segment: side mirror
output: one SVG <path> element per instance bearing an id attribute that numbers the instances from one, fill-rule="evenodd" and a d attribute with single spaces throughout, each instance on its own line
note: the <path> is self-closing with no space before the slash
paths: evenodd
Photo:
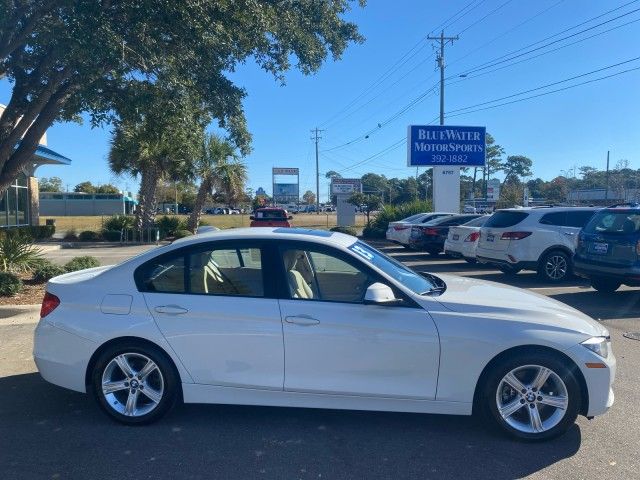
<path id="1" fill-rule="evenodd" d="M 255 215 L 254 217 L 253 215 L 248 218 L 251 220 L 255 220 Z"/>
<path id="2" fill-rule="evenodd" d="M 402 299 L 396 298 L 391 288 L 383 283 L 374 283 L 367 288 L 364 298 L 364 303 L 372 305 L 397 305 L 402 303 Z"/>

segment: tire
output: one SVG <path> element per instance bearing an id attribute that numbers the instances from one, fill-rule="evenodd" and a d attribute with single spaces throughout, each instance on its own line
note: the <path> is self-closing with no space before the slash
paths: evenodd
<path id="1" fill-rule="evenodd" d="M 601 293 L 613 293 L 621 286 L 622 282 L 613 279 L 609 279 L 604 277 L 592 277 L 590 280 L 592 287 L 596 290 Z"/>
<path id="2" fill-rule="evenodd" d="M 441 252 L 443 250 L 439 249 L 431 248 L 427 250 L 427 253 L 432 256 L 438 256 Z"/>
<path id="3" fill-rule="evenodd" d="M 554 250 L 545 254 L 539 262 L 538 270 L 538 274 L 540 278 L 548 282 L 557 283 L 564 281 L 571 276 L 571 259 L 568 254 L 561 250 Z"/>
<path id="4" fill-rule="evenodd" d="M 477 262 L 477 260 L 473 258 L 466 258 L 466 257 L 464 258 L 467 263 L 472 264 L 476 264 Z"/>
<path id="5" fill-rule="evenodd" d="M 505 265 L 501 265 L 497 267 L 501 272 L 507 275 L 514 275 L 518 274 L 521 270 L 521 268 L 511 267 Z"/>
<path id="6" fill-rule="evenodd" d="M 575 375 L 567 366 L 567 361 L 549 352 L 542 351 L 517 354 L 505 359 L 493 367 L 486 377 L 478 400 L 481 411 L 489 422 L 500 431 L 518 439 L 526 441 L 543 441 L 562 435 L 575 423 L 582 401 L 579 383 Z M 538 381 L 538 375 L 547 375 L 543 382 Z"/>
<path id="7" fill-rule="evenodd" d="M 159 348 L 133 342 L 124 342 L 107 348 L 97 359 L 91 377 L 94 397 L 104 412 L 118 422 L 129 425 L 137 425 L 148 424 L 158 420 L 172 408 L 180 396 L 180 383 L 178 374 L 171 360 Z M 112 387 L 113 391 L 108 391 L 108 384 Z M 151 369 L 147 373 L 144 369 Z"/>

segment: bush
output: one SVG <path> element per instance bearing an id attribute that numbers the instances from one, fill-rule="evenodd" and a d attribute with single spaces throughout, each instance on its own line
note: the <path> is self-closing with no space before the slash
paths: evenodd
<path id="1" fill-rule="evenodd" d="M 167 216 L 165 215 L 156 220 L 156 227 L 160 230 L 160 234 L 161 238 L 168 236 L 174 236 L 177 231 L 181 229 L 181 225 L 180 218 L 175 216 Z"/>
<path id="2" fill-rule="evenodd" d="M 25 233 L 18 230 L 13 230 L 0 233 L 0 270 L 12 272 L 25 272 L 30 271 L 37 266 L 42 259 L 41 251 L 33 245 L 33 241 L 32 237 Z"/>
<path id="3" fill-rule="evenodd" d="M 134 227 L 135 219 L 133 216 L 125 215 L 113 215 L 106 220 L 103 225 L 103 230 L 106 231 L 121 231 L 121 230 Z"/>
<path id="4" fill-rule="evenodd" d="M 88 256 L 80 256 L 73 259 L 66 264 L 65 264 L 64 268 L 67 272 L 71 272 L 100 266 L 100 262 L 94 257 Z"/>
<path id="5" fill-rule="evenodd" d="M 338 226 L 331 228 L 329 231 L 342 233 L 353 236 L 357 236 L 357 231 L 355 227 L 351 226 Z"/>
<path id="6" fill-rule="evenodd" d="M 35 240 L 41 240 L 46 239 L 52 237 L 55 232 L 55 226 L 49 225 L 41 225 L 33 226 L 29 226 L 11 227 L 5 231 L 8 231 L 22 233 L 29 236 Z"/>
<path id="7" fill-rule="evenodd" d="M 46 282 L 52 278 L 63 274 L 68 272 L 62 267 L 54 264 L 49 261 L 44 261 L 38 266 L 34 270 L 33 275 L 33 279 L 35 282 L 42 283 Z"/>
<path id="8" fill-rule="evenodd" d="M 23 287 L 23 284 L 19 277 L 13 273 L 9 272 L 0 272 L 0 296 L 13 296 L 21 291 Z"/>
<path id="9" fill-rule="evenodd" d="M 174 234 L 174 238 L 179 239 L 179 238 L 183 238 L 194 234 L 190 231 L 185 229 L 180 229 L 182 230 L 177 230 Z"/>
<path id="10" fill-rule="evenodd" d="M 75 229 L 73 228 L 65 232 L 65 236 L 63 238 L 64 241 L 78 241 L 78 236 Z"/>
<path id="11" fill-rule="evenodd" d="M 121 231 L 119 230 L 104 230 L 102 233 L 102 237 L 106 240 L 112 242 L 116 242 L 121 240 Z"/>
<path id="12" fill-rule="evenodd" d="M 396 221 L 418 213 L 428 212 L 432 211 L 432 206 L 430 202 L 426 201 L 414 201 L 395 206 L 391 205 L 385 205 L 372 221 L 370 225 L 363 230 L 363 236 L 367 238 L 384 238 L 390 222 Z"/>
<path id="13" fill-rule="evenodd" d="M 99 241 L 101 238 L 99 233 L 94 231 L 90 231 L 88 230 L 86 231 L 82 231 L 79 236 L 79 240 L 84 242 L 88 242 Z"/>

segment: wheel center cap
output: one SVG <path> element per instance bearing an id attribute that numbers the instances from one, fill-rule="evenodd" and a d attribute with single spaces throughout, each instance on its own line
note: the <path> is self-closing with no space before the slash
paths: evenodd
<path id="1" fill-rule="evenodd" d="M 139 384 L 140 383 L 136 380 L 132 380 L 130 384 L 133 389 L 138 388 Z"/>
<path id="2" fill-rule="evenodd" d="M 535 401 L 536 397 L 534 393 L 530 392 L 525 396 L 525 398 L 526 400 L 531 403 Z"/>

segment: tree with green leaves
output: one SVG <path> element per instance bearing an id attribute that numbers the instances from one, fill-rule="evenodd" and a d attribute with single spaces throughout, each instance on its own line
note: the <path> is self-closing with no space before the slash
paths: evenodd
<path id="1" fill-rule="evenodd" d="M 110 184 L 104 184 L 95 187 L 95 193 L 100 194 L 116 194 L 120 193 L 120 189 L 114 185 Z"/>
<path id="2" fill-rule="evenodd" d="M 310 190 L 308 190 L 303 194 L 302 198 L 305 203 L 309 205 L 315 204 L 316 200 L 316 196 L 315 193 Z"/>
<path id="3" fill-rule="evenodd" d="M 12 95 L 0 120 L 0 193 L 7 188 L 22 168 L 28 165 L 42 135 L 56 121 L 79 120 L 79 113 L 87 113 L 93 126 L 116 121 L 116 128 L 123 128 L 141 105 L 130 99 L 138 97 L 141 86 L 155 85 L 165 90 L 178 84 L 193 91 L 210 117 L 228 132 L 235 145 L 242 148 L 250 142 L 242 106 L 245 90 L 235 85 L 231 78 L 237 66 L 251 60 L 282 83 L 293 63 L 304 75 L 317 71 L 328 56 L 339 59 L 349 43 L 362 41 L 356 26 L 344 19 L 354 2 L 350 0 L 306 1 L 277 1 L 191 0 L 169 1 L 132 0 L 38 0 L 22 1 L 0 0 L 0 78 L 7 78 L 13 85 Z M 152 96 L 156 90 L 147 90 Z"/>
<path id="4" fill-rule="evenodd" d="M 360 208 L 364 208 L 364 212 L 366 217 L 367 226 L 370 226 L 370 216 L 371 212 L 379 209 L 382 205 L 382 201 L 379 195 L 367 194 L 359 192 L 356 192 L 349 197 L 348 202 L 349 203 Z"/>
<path id="5" fill-rule="evenodd" d="M 532 160 L 525 156 L 519 155 L 508 156 L 501 167 L 505 174 L 504 184 L 513 179 L 520 181 L 521 179 L 532 175 L 531 166 L 532 168 Z"/>
<path id="6" fill-rule="evenodd" d="M 244 189 L 247 179 L 247 172 L 246 165 L 239 161 L 233 145 L 227 140 L 215 135 L 210 135 L 205 139 L 201 154 L 195 161 L 195 173 L 200 182 L 193 210 L 188 220 L 188 229 L 195 233 L 199 224 L 202 210 L 206 202 L 208 195 L 212 194 L 214 189 L 218 191 L 229 206 L 234 206 L 239 199 L 244 196 Z"/>
<path id="7" fill-rule="evenodd" d="M 141 91 L 137 98 L 144 107 L 135 114 L 116 121 L 109 154 L 110 169 L 116 174 L 127 174 L 140 177 L 139 203 L 136 212 L 136 225 L 140 228 L 148 228 L 154 225 L 157 208 L 157 189 L 161 180 L 171 180 L 175 181 L 188 178 L 192 175 L 194 161 L 200 156 L 204 137 L 204 129 L 209 119 L 196 100 L 187 91 L 160 90 L 156 85 L 151 85 Z M 152 92 L 149 96 L 145 97 L 145 92 Z"/>
<path id="8" fill-rule="evenodd" d="M 62 192 L 63 185 L 62 180 L 58 177 L 54 176 L 52 177 L 43 177 L 38 180 L 39 192 Z"/>
<path id="9" fill-rule="evenodd" d="M 96 192 L 96 187 L 90 181 L 86 181 L 78 184 L 74 187 L 74 192 L 83 193 L 90 193 L 92 194 Z"/>

